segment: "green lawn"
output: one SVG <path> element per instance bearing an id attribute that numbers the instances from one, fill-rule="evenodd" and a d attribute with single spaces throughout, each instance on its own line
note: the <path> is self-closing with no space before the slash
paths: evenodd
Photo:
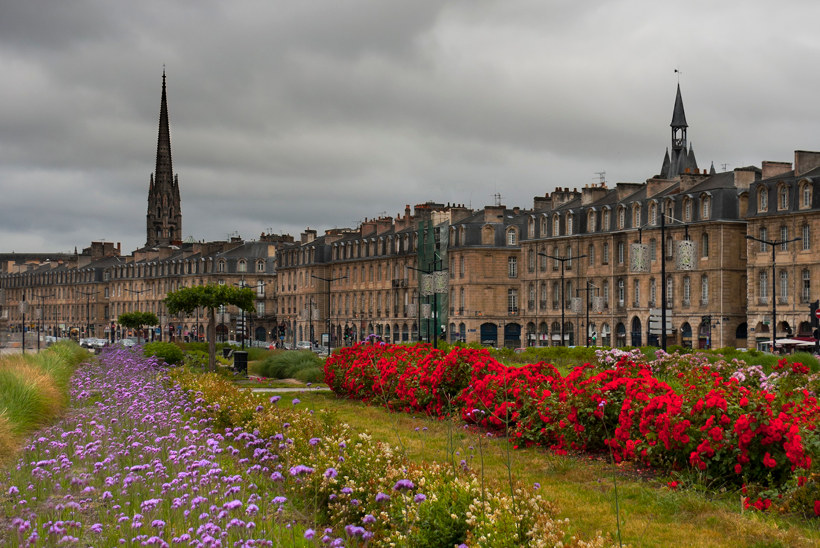
<path id="1" fill-rule="evenodd" d="M 658 476 L 629 464 L 615 467 L 602 458 L 583 456 L 556 456 L 536 447 L 510 451 L 510 469 L 514 478 L 528 484 L 540 483 L 543 493 L 555 503 L 559 516 L 569 519 L 572 532 L 582 538 L 589 538 L 599 531 L 617 543 L 615 482 L 616 478 L 621 521 L 622 542 L 631 546 L 756 546 L 763 547 L 820 546 L 820 525 L 817 520 L 740 511 L 740 494 L 736 492 L 703 491 L 696 488 L 674 491 L 665 486 L 670 477 Z M 463 461 L 490 482 L 505 482 L 508 476 L 506 443 L 497 437 L 486 437 L 476 430 L 466 429 L 461 421 L 441 421 L 401 413 L 391 414 L 378 407 L 338 398 L 330 392 L 299 393 L 300 406 L 330 412 L 335 418 L 396 447 L 403 447 L 409 460 L 422 463 L 430 461 L 449 462 L 458 469 Z"/>

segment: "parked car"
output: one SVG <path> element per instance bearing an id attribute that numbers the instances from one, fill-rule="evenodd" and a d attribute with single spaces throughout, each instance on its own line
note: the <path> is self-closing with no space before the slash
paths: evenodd
<path id="1" fill-rule="evenodd" d="M 328 353 L 328 348 L 329 347 L 320 345 L 313 348 L 313 352 L 320 356 L 329 354 Z"/>
<path id="2" fill-rule="evenodd" d="M 296 349 L 299 350 L 311 350 L 313 347 L 312 343 L 308 341 L 298 341 L 296 345 Z"/>
<path id="3" fill-rule="evenodd" d="M 133 339 L 128 338 L 124 338 L 115 342 L 114 344 L 128 348 L 134 346 L 138 343 Z"/>

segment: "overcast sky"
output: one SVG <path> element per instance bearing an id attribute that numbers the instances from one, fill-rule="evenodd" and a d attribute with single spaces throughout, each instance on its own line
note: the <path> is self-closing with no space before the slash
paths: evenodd
<path id="1" fill-rule="evenodd" d="M 807 1 L 510 0 L 393 1 L 383 0 L 139 0 L 0 0 L 0 252 L 69 251 L 101 240 L 122 243 L 124 254 L 144 245 L 149 176 L 154 169 L 163 64 L 166 68 L 173 164 L 180 181 L 184 238 L 215 240 L 234 234 L 256 240 L 263 231 L 297 235 L 306 228 L 354 227 L 364 218 L 402 213 L 405 205 L 434 201 L 483 208 L 499 192 L 506 206 L 532 207 L 532 198 L 560 187 L 582 188 L 605 170 L 607 182 L 642 181 L 658 173 L 667 145 L 677 82 L 679 77 L 692 143 L 701 168 L 759 165 L 762 160 L 792 161 L 794 149 L 819 150 L 820 37 L 809 22 L 820 20 L 820 2 Z"/>

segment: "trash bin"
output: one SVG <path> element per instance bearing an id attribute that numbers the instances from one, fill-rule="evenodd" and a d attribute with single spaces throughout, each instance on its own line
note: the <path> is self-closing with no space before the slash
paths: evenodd
<path id="1" fill-rule="evenodd" d="M 247 375 L 248 360 L 248 352 L 244 351 L 233 351 L 234 365 L 234 370 L 239 373 Z"/>
<path id="2" fill-rule="evenodd" d="M 230 346 L 226 346 L 222 348 L 223 359 L 224 358 L 228 358 L 231 356 L 232 348 L 228 347 Z"/>

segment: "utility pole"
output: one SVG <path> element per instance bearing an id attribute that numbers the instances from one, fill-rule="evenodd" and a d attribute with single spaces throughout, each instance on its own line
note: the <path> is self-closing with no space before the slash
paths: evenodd
<path id="1" fill-rule="evenodd" d="M 564 332 L 565 328 L 565 273 L 565 262 L 570 261 L 574 258 L 579 259 L 586 257 L 586 254 L 579 255 L 576 257 L 562 257 L 539 253 L 539 254 L 555 260 L 560 261 L 561 265 L 561 340 L 561 346 L 565 346 Z"/>
<path id="2" fill-rule="evenodd" d="M 35 298 L 40 299 L 40 304 L 38 321 L 37 328 L 37 350 L 39 354 L 40 348 L 40 338 L 43 310 L 44 305 L 43 300 L 46 298 L 54 296 L 54 292 L 46 295 L 39 295 L 34 293 L 31 295 Z"/>
<path id="3" fill-rule="evenodd" d="M 327 357 L 330 356 L 332 344 L 332 338 L 330 320 L 330 314 L 331 310 L 330 301 L 330 296 L 331 282 L 348 278 L 346 276 L 342 276 L 329 278 L 313 275 L 310 277 L 326 282 L 327 295 L 326 296 L 326 328 L 328 336 Z"/>

